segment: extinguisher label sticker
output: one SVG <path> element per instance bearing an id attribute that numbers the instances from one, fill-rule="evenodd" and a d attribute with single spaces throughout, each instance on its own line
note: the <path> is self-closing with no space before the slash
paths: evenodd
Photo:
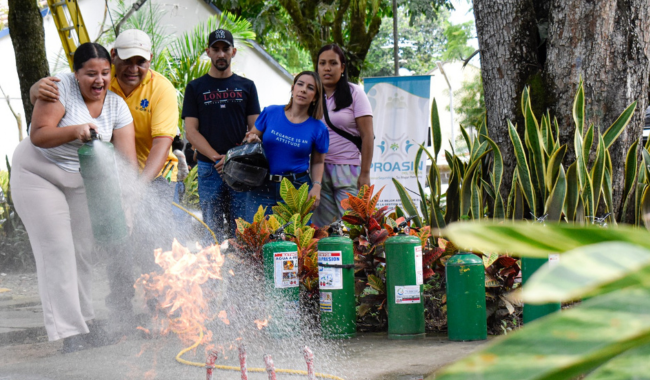
<path id="1" fill-rule="evenodd" d="M 420 285 L 409 285 L 407 286 L 395 286 L 395 304 L 414 304 L 421 303 Z"/>
<path id="2" fill-rule="evenodd" d="M 423 269 L 422 258 L 423 260 L 422 253 L 422 247 L 420 246 L 416 246 L 415 249 L 415 266 L 416 284 L 418 285 L 422 285 L 423 283 Z"/>
<path id="3" fill-rule="evenodd" d="M 332 293 L 330 292 L 320 292 L 320 308 L 321 312 L 332 312 L 332 306 L 333 302 Z"/>
<path id="4" fill-rule="evenodd" d="M 286 288 L 297 287 L 299 286 L 298 279 L 298 256 L 297 252 L 276 252 L 274 255 L 274 280 L 276 288 Z"/>
<path id="5" fill-rule="evenodd" d="M 333 290 L 343 289 L 342 276 L 342 268 L 338 268 L 324 267 L 319 265 L 319 288 Z M 338 266 L 342 265 L 342 251 L 318 251 L 318 263 L 321 264 L 338 265 Z"/>

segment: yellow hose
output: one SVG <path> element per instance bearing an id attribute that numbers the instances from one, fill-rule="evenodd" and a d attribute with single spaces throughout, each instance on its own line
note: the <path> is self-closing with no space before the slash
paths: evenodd
<path id="1" fill-rule="evenodd" d="M 175 202 L 172 202 L 173 205 L 184 211 L 191 216 L 201 223 L 211 234 L 214 240 L 216 245 L 219 245 L 219 243 L 214 232 L 200 219 L 194 214 L 188 210 L 181 206 Z"/>
<path id="2" fill-rule="evenodd" d="M 183 359 L 182 356 L 186 353 L 198 347 L 203 337 L 203 333 L 201 330 L 199 339 L 191 346 L 180 351 L 175 358 L 179 363 L 197 367 L 205 367 L 205 363 L 193 362 Z M 276 368 L 275 373 L 283 373 L 295 375 L 308 375 L 308 372 L 303 370 L 277 369 Z M 343 378 L 332 375 L 319 373 L 315 373 L 315 376 L 326 379 L 339 380 L 344 380 Z M 214 365 L 212 366 L 216 369 L 240 371 L 240 368 L 235 366 Z M 248 368 L 247 371 L 252 372 L 260 372 L 262 373 L 266 372 L 266 368 Z"/>
<path id="3" fill-rule="evenodd" d="M 201 329 L 199 339 L 194 344 L 180 351 L 175 358 L 178 363 L 198 367 L 205 367 L 205 363 L 193 362 L 183 359 L 182 356 L 186 353 L 198 347 L 203 338 L 203 332 Z M 201 220 L 194 214 L 173 201 L 173 205 L 184 211 L 197 220 L 211 233 L 217 245 L 219 244 L 213 231 Z M 283 373 L 295 375 L 308 375 L 308 372 L 303 370 L 275 369 L 276 373 Z M 332 375 L 319 373 L 315 373 L 315 376 L 326 379 L 339 380 L 344 380 L 343 378 Z M 235 366 L 214 365 L 214 369 L 240 371 L 240 368 Z M 266 368 L 248 368 L 247 371 L 252 372 L 259 372 L 263 373 L 266 372 Z"/>

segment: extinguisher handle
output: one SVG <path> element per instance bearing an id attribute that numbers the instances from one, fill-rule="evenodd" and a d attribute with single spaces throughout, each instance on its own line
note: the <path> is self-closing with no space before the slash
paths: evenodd
<path id="1" fill-rule="evenodd" d="M 417 215 L 413 215 L 415 216 L 409 216 L 405 218 L 405 220 L 398 225 L 398 231 L 403 231 L 408 227 L 409 221 L 410 223 L 413 219 L 417 218 Z"/>
<path id="2" fill-rule="evenodd" d="M 284 233 L 284 231 L 289 225 L 293 223 L 294 222 L 290 221 L 278 228 L 277 230 L 270 234 L 269 239 L 272 240 L 277 240 L 277 239 L 282 237 L 283 233 L 285 235 L 292 236 L 294 235 L 292 235 Z"/>

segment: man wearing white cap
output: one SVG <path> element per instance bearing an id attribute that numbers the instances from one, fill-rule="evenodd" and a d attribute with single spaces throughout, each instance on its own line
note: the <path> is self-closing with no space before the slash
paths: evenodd
<path id="1" fill-rule="evenodd" d="M 173 237 L 173 230 L 171 210 L 178 161 L 171 151 L 172 142 L 178 131 L 178 121 L 179 117 L 176 91 L 171 82 L 162 75 L 150 69 L 151 51 L 151 40 L 145 32 L 133 29 L 122 32 L 116 39 L 111 53 L 112 67 L 111 91 L 122 97 L 126 102 L 134 119 L 136 151 L 139 165 L 141 182 L 149 185 L 148 195 L 140 197 L 136 211 L 132 247 L 135 254 L 133 258 L 139 263 L 143 272 L 150 272 L 157 268 L 154 261 L 153 251 L 157 248 L 170 249 Z M 107 306 L 127 322 L 132 317 L 131 300 L 134 294 L 131 256 L 127 254 L 121 255 L 113 253 L 109 262 L 108 271 L 111 293 L 106 300 Z M 47 77 L 33 85 L 30 92 L 32 103 L 39 99 L 53 102 L 58 100 L 57 78 Z"/>

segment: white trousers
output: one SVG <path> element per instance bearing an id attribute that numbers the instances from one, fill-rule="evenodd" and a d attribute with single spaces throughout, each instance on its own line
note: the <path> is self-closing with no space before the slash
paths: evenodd
<path id="1" fill-rule="evenodd" d="M 47 333 L 50 341 L 89 332 L 86 322 L 94 318 L 91 295 L 93 238 L 84 185 L 80 174 L 66 172 L 47 159 L 34 147 L 29 138 L 25 138 L 14 151 L 11 178 L 11 192 L 16 209 L 26 228 L 34 255 L 36 264 L 39 290 Z"/>

